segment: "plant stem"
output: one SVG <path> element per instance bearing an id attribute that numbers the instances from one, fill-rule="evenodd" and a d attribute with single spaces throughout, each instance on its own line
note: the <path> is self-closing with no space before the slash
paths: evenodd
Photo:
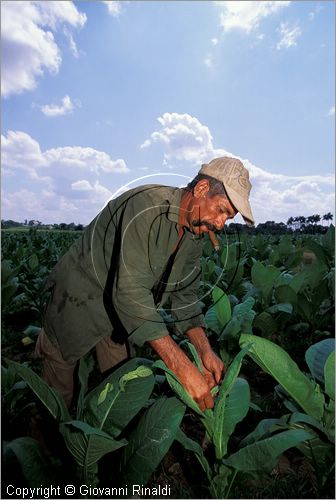
<path id="1" fill-rule="evenodd" d="M 229 494 L 234 481 L 238 472 L 237 468 L 233 474 L 232 479 L 229 486 L 225 496 L 225 498 L 229 498 Z"/>

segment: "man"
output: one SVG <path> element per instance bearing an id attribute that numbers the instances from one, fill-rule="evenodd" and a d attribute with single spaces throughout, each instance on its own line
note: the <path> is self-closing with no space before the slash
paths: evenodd
<path id="1" fill-rule="evenodd" d="M 39 336 L 36 349 L 38 354 L 44 358 L 43 376 L 48 383 L 62 394 L 67 404 L 70 405 L 73 393 L 73 374 L 77 361 L 95 345 L 100 370 L 104 372 L 129 357 L 129 345 L 143 345 L 146 341 L 174 373 L 202 410 L 213 407 L 214 402 L 210 390 L 222 377 L 224 365 L 211 348 L 204 331 L 205 324 L 198 298 L 203 234 L 212 231 L 221 231 L 226 221 L 240 212 L 247 224 L 254 225 L 249 199 L 251 186 L 248 172 L 237 158 L 221 157 L 203 165 L 195 179 L 183 189 L 157 185 L 147 185 L 132 189 L 110 201 L 85 230 L 82 237 L 72 246 L 52 271 L 46 287 L 51 293 L 45 316 L 44 327 Z M 176 334 L 187 337 L 195 346 L 203 365 L 202 375 L 169 334 L 167 327 L 158 310 L 167 304 L 169 299 Z"/>

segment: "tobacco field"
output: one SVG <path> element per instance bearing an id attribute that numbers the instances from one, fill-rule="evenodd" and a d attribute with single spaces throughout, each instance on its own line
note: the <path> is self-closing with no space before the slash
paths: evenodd
<path id="1" fill-rule="evenodd" d="M 42 324 L 46 298 L 43 292 L 43 284 L 50 271 L 80 233 L 32 230 L 16 232 L 2 231 L 2 458 L 3 498 L 9 498 L 7 486 L 28 487 L 59 485 L 65 499 L 63 487 L 70 483 L 76 486 L 76 495 L 68 498 L 122 498 L 111 493 L 133 484 L 159 489 L 169 485 L 169 495 L 156 494 L 155 498 L 334 498 L 335 345 L 334 340 L 334 246 L 335 230 L 332 224 L 324 234 L 248 235 L 244 233 L 218 236 L 222 248 L 216 253 L 206 236 L 201 266 L 202 276 L 199 293 L 207 326 L 207 334 L 213 348 L 224 361 L 226 373 L 221 384 L 213 390 L 215 409 L 201 412 L 172 372 L 146 347 L 137 350 L 137 356 L 105 376 L 100 375 L 94 353 L 90 353 L 78 363 L 76 400 L 68 411 L 62 399 L 41 380 L 41 361 L 34 356 L 35 341 Z M 174 337 L 196 365 L 200 367 L 196 351 L 187 341 Z M 80 484 L 95 489 L 92 497 L 89 488 L 80 490 Z M 168 327 L 172 318 L 166 313 L 165 317 Z M 44 498 L 40 493 L 33 498 Z"/>

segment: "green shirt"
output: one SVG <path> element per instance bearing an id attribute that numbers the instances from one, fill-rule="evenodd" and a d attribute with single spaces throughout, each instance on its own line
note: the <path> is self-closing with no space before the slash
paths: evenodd
<path id="1" fill-rule="evenodd" d="M 79 359 L 104 337 L 109 336 L 122 343 L 128 338 L 131 343 L 141 346 L 146 341 L 160 338 L 170 334 L 158 309 L 163 308 L 173 316 L 175 333 L 182 335 L 190 328 L 205 325 L 198 297 L 198 291 L 201 271 L 200 258 L 202 251 L 202 238 L 194 235 L 185 228 L 177 253 L 171 256 L 178 239 L 179 210 L 183 189 L 157 185 L 145 185 L 128 191 L 110 201 L 84 231 L 83 236 L 76 241 L 55 267 L 48 278 L 46 288 L 52 292 L 45 313 L 44 327 L 49 337 L 60 349 L 65 360 L 72 361 Z"/>

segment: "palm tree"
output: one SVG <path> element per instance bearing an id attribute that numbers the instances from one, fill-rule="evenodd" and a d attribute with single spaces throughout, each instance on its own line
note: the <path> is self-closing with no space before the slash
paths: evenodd
<path id="1" fill-rule="evenodd" d="M 318 214 L 315 214 L 311 217 L 313 217 L 313 221 L 315 224 L 316 225 L 319 221 L 320 223 L 321 218 L 322 217 Z"/>
<path id="2" fill-rule="evenodd" d="M 287 225 L 290 226 L 292 226 L 294 221 L 293 217 L 291 216 L 287 221 Z"/>
<path id="3" fill-rule="evenodd" d="M 330 212 L 326 213 L 328 214 L 324 214 L 322 219 L 326 221 L 332 221 L 333 219 L 333 214 Z M 330 225 L 329 223 L 328 225 Z"/>
<path id="4" fill-rule="evenodd" d="M 297 217 L 297 218 L 300 225 L 300 230 L 301 228 L 306 222 L 306 217 L 302 216 L 301 216 Z"/>

